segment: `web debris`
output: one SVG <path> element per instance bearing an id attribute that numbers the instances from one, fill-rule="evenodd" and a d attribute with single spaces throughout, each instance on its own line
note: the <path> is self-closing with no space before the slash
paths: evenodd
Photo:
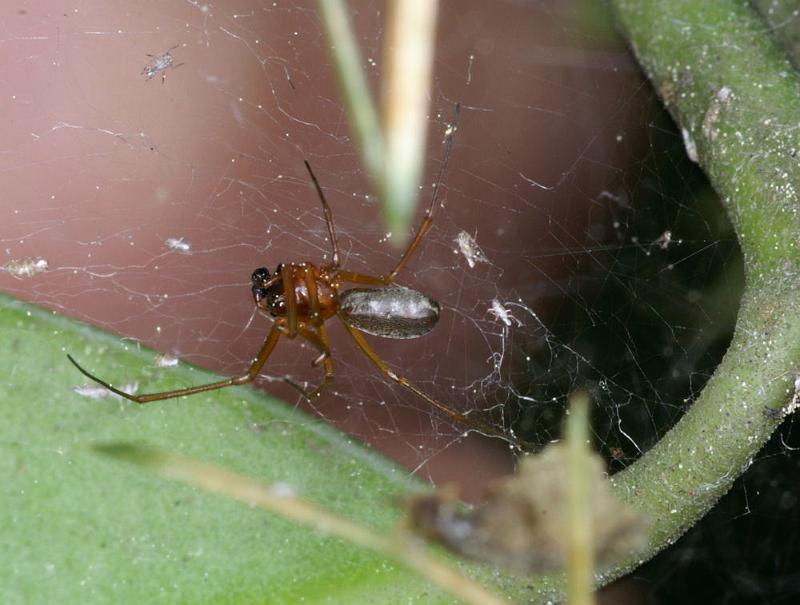
<path id="1" fill-rule="evenodd" d="M 569 464 L 566 443 L 549 444 L 540 454 L 524 456 L 515 474 L 495 481 L 483 504 L 468 510 L 457 501 L 455 489 L 447 489 L 412 499 L 408 505 L 409 525 L 412 530 L 443 545 L 452 551 L 476 560 L 524 573 L 541 573 L 564 568 L 568 551 L 568 543 L 564 529 L 569 516 L 568 487 L 565 477 Z M 613 493 L 601 457 L 591 452 L 587 459 L 587 491 L 590 495 L 594 554 L 600 568 L 646 547 L 649 519 L 623 502 Z"/>
<path id="2" fill-rule="evenodd" d="M 488 309 L 488 313 L 492 314 L 496 320 L 501 321 L 507 327 L 511 327 L 513 322 L 518 327 L 522 326 L 523 322 L 514 316 L 511 311 L 507 308 L 497 299 L 493 299 L 490 308 Z"/>
<path id="3" fill-rule="evenodd" d="M 191 244 L 184 241 L 184 238 L 168 238 L 164 243 L 169 249 L 177 251 L 181 253 L 187 254 L 191 254 Z"/>
<path id="4" fill-rule="evenodd" d="M 36 258 L 26 258 L 10 261 L 2 267 L 6 272 L 17 279 L 24 279 L 32 277 L 46 271 L 49 267 L 48 261 L 43 258 L 40 257 Z"/>
<path id="5" fill-rule="evenodd" d="M 458 249 L 465 258 L 470 268 L 474 268 L 479 263 L 490 263 L 477 243 L 474 237 L 465 231 L 461 230 L 453 241 L 457 244 Z"/>
<path id="6" fill-rule="evenodd" d="M 173 356 L 166 354 L 160 354 L 155 357 L 154 363 L 155 367 L 163 368 L 172 367 L 176 367 L 179 363 L 179 359 Z"/>
<path id="7" fill-rule="evenodd" d="M 145 76 L 145 80 L 149 81 L 160 73 L 162 74 L 162 85 L 165 81 L 167 69 L 176 69 L 185 63 L 175 64 L 171 51 L 179 47 L 179 44 L 172 47 L 166 51 L 158 55 L 146 54 L 153 59 L 143 67 L 141 74 Z"/>
<path id="8" fill-rule="evenodd" d="M 85 384 L 73 387 L 73 391 L 77 394 L 88 399 L 97 400 L 108 397 L 122 401 L 125 399 L 102 386 L 91 384 Z M 138 387 L 138 383 L 131 383 L 120 386 L 120 390 L 130 394 L 136 394 Z"/>

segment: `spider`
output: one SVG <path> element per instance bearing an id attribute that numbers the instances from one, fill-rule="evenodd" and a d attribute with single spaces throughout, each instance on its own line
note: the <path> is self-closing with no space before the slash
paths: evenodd
<path id="1" fill-rule="evenodd" d="M 147 54 L 146 56 L 151 57 L 151 61 L 144 66 L 141 73 L 148 81 L 160 73 L 162 73 L 162 85 L 165 81 L 166 75 L 166 70 L 170 68 L 175 69 L 183 65 L 185 63 L 174 64 L 174 59 L 170 51 L 181 45 L 175 45 L 166 51 L 158 55 Z"/>
<path id="2" fill-rule="evenodd" d="M 453 136 L 448 134 L 444 159 L 430 202 L 417 233 L 392 270 L 381 277 L 343 270 L 340 266 L 340 253 L 331 210 L 319 183 L 307 160 L 305 165 L 320 200 L 332 248 L 331 262 L 318 266 L 309 262 L 279 264 L 272 275 L 266 267 L 257 268 L 251 275 L 251 289 L 256 306 L 271 317 L 273 325 L 256 357 L 244 374 L 208 384 L 149 394 L 132 395 L 116 388 L 87 371 L 69 354 L 69 359 L 83 375 L 119 396 L 140 404 L 199 393 L 251 382 L 256 378 L 282 337 L 290 340 L 300 337 L 312 345 L 320 354 L 311 362 L 313 367 L 322 367 L 324 374 L 321 384 L 309 392 L 287 379 L 308 400 L 314 400 L 334 378 L 333 363 L 325 322 L 335 316 L 340 320 L 356 344 L 382 375 L 412 392 L 454 420 L 479 431 L 519 445 L 508 436 L 483 423 L 456 412 L 427 394 L 404 377 L 399 375 L 380 358 L 365 338 L 363 333 L 397 339 L 410 339 L 420 337 L 433 329 L 439 319 L 440 307 L 438 303 L 417 291 L 394 284 L 395 279 L 413 255 L 432 224 L 438 191 L 447 164 Z M 370 287 L 359 287 L 342 290 L 344 283 Z"/>

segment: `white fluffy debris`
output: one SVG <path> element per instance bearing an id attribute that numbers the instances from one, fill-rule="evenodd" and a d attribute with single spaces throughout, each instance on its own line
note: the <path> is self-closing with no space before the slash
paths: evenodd
<path id="1" fill-rule="evenodd" d="M 76 394 L 90 399 L 97 400 L 107 397 L 111 397 L 119 400 L 124 399 L 100 385 L 88 384 L 76 386 L 72 389 Z M 119 387 L 121 391 L 131 394 L 135 394 L 138 389 L 138 383 L 131 384 L 127 384 Z"/>
<path id="2" fill-rule="evenodd" d="M 472 235 L 462 230 L 454 240 L 458 247 L 458 249 L 465 258 L 470 268 L 474 268 L 477 263 L 490 263 Z"/>
<path id="3" fill-rule="evenodd" d="M 654 242 L 660 249 L 665 250 L 669 247 L 672 241 L 672 235 L 671 231 L 667 230 L 662 233 L 660 237 L 655 240 Z"/>
<path id="4" fill-rule="evenodd" d="M 37 258 L 26 258 L 10 261 L 2 268 L 9 274 L 18 279 L 30 278 L 47 270 L 49 266 L 48 261 L 43 258 L 39 257 Z"/>
<path id="5" fill-rule="evenodd" d="M 187 254 L 191 252 L 191 244 L 185 242 L 183 238 L 168 238 L 165 242 L 165 244 L 169 249 L 178 251 L 179 252 Z"/>
<path id="6" fill-rule="evenodd" d="M 179 362 L 178 358 L 172 356 L 167 354 L 160 354 L 155 357 L 154 363 L 155 366 L 161 368 L 173 367 L 177 366 Z"/>
<path id="7" fill-rule="evenodd" d="M 681 132 L 687 155 L 691 161 L 695 163 L 699 163 L 699 158 L 696 144 L 689 130 L 685 128 L 681 128 Z"/>

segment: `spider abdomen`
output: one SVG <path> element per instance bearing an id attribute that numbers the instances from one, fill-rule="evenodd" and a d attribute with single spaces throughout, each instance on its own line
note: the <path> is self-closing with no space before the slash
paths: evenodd
<path id="1" fill-rule="evenodd" d="M 437 302 L 412 289 L 398 286 L 381 288 L 357 288 L 344 291 L 339 294 L 339 314 L 346 323 L 366 333 L 393 339 L 407 339 L 419 337 L 429 332 L 438 322 L 440 307 Z"/>

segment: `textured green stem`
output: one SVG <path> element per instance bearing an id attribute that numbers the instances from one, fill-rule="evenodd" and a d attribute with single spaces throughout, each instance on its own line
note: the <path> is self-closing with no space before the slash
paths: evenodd
<path id="1" fill-rule="evenodd" d="M 796 68 L 800 70 L 800 6 L 796 0 L 751 0 L 751 3 L 760 14 L 770 29 L 770 33 L 781 43 Z"/>
<path id="2" fill-rule="evenodd" d="M 732 344 L 705 390 L 675 427 L 633 466 L 612 478 L 618 493 L 653 519 L 648 553 L 605 573 L 605 580 L 618 576 L 674 541 L 712 507 L 750 463 L 794 401 L 794 384 L 800 362 L 800 311 L 797 294 L 800 281 L 800 207 L 798 203 L 800 132 L 800 83 L 780 47 L 766 34 L 763 22 L 744 0 L 720 0 L 659 2 L 651 0 L 617 0 L 612 3 L 620 23 L 640 61 L 682 131 L 689 152 L 706 171 L 734 225 L 744 254 L 746 287 Z"/>
<path id="3" fill-rule="evenodd" d="M 681 130 L 690 156 L 705 170 L 733 222 L 744 256 L 746 286 L 742 300 L 729 302 L 740 307 L 734 338 L 723 360 L 697 400 L 665 437 L 632 466 L 611 478 L 617 495 L 652 519 L 647 550 L 597 575 L 601 585 L 631 570 L 679 538 L 716 503 L 747 468 L 784 416 L 794 411 L 798 400 L 795 384 L 800 368 L 800 206 L 798 195 L 800 184 L 800 81 L 779 44 L 769 34 L 762 20 L 746 0 L 611 0 L 619 25 L 642 65 Z M 527 590 L 507 578 L 506 591 L 528 602 L 546 602 L 564 593 L 563 577 L 541 577 L 527 581 Z"/>

